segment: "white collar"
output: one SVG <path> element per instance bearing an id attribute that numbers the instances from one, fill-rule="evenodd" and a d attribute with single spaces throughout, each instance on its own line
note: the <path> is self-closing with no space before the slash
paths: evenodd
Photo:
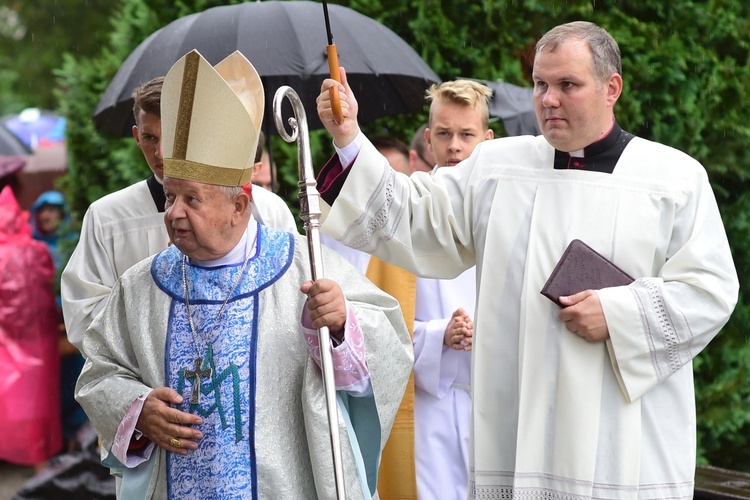
<path id="1" fill-rule="evenodd" d="M 214 260 L 208 260 L 206 261 L 188 258 L 191 264 L 208 268 L 243 263 L 253 249 L 247 247 L 249 241 L 258 241 L 254 237 L 258 229 L 253 217 L 251 216 L 246 230 L 237 245 L 224 256 Z"/>

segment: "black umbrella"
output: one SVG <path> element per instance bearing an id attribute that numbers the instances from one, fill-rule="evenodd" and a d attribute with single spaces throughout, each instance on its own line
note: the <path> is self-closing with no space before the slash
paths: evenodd
<path id="1" fill-rule="evenodd" d="M 492 81 L 478 80 L 494 91 L 489 104 L 489 115 L 502 119 L 505 129 L 509 136 L 524 135 L 539 135 L 540 131 L 533 106 L 533 89 L 528 87 L 522 87 L 501 81 Z"/>
<path id="2" fill-rule="evenodd" d="M 326 32 L 321 4 L 309 1 L 265 1 L 217 7 L 178 19 L 149 36 L 128 57 L 110 83 L 94 113 L 94 121 L 100 130 L 129 137 L 133 123 L 131 91 L 137 86 L 155 77 L 165 75 L 175 62 L 192 49 L 197 49 L 213 66 L 235 50 L 240 50 L 254 65 L 262 79 L 266 94 L 266 124 L 273 124 L 271 105 L 276 91 L 282 85 L 293 87 L 304 103 L 310 128 L 321 127 L 314 104 L 322 82 L 329 74 L 326 56 Z M 338 5 L 329 5 L 330 21 L 338 49 L 340 65 L 346 68 L 349 82 L 359 99 L 359 121 L 365 122 L 379 117 L 419 110 L 424 104 L 424 91 L 432 83 L 441 81 L 412 48 L 385 26 L 351 9 Z"/>

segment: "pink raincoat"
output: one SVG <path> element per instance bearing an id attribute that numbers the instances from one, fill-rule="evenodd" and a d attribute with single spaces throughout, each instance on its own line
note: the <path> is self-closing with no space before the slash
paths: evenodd
<path id="1" fill-rule="evenodd" d="M 0 194 L 0 460 L 25 465 L 33 465 L 43 462 L 61 450 L 62 444 L 59 392 L 59 368 L 57 312 L 53 291 L 55 271 L 51 256 L 45 244 L 32 239 L 27 213 L 21 210 L 10 188 L 6 186 Z"/>

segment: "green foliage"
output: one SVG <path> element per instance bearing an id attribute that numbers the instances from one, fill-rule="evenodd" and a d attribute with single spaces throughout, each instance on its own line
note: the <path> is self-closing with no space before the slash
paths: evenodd
<path id="1" fill-rule="evenodd" d="M 25 107 L 39 107 L 47 109 L 56 109 L 56 102 L 51 91 L 54 81 L 53 70 L 60 66 L 62 53 L 69 52 L 81 57 L 88 57 L 98 52 L 107 38 L 106 26 L 113 7 L 112 0 L 5 0 L 0 3 L 0 68 L 13 68 L 12 72 L 4 70 L 0 72 L 0 114 L 16 113 Z"/>
<path id="2" fill-rule="evenodd" d="M 68 173 L 60 182 L 74 217 L 80 219 L 91 202 L 105 195 L 146 177 L 150 171 L 140 155 L 135 152 L 134 141 L 108 136 L 97 131 L 91 118 L 101 96 L 122 62 L 138 42 L 133 40 L 142 40 L 158 27 L 155 17 L 140 0 L 123 2 L 122 14 L 113 18 L 110 34 L 110 46 L 102 50 L 98 58 L 79 58 L 67 53 L 63 58 L 63 66 L 57 71 L 58 85 L 57 95 L 60 101 L 60 111 L 67 117 Z"/>
<path id="3" fill-rule="evenodd" d="M 625 129 L 645 138 L 662 142 L 689 153 L 705 165 L 719 201 L 743 288 L 749 281 L 748 271 L 750 262 L 750 200 L 748 196 L 750 125 L 747 119 L 750 108 L 746 81 L 750 81 L 749 51 L 750 4 L 736 0 L 665 2 L 658 0 L 595 2 L 588 0 L 459 0 L 448 2 L 433 0 L 342 0 L 338 2 L 384 23 L 414 48 L 442 79 L 468 77 L 530 85 L 534 43 L 543 32 L 560 23 L 580 19 L 590 20 L 609 30 L 620 44 L 623 58 L 624 93 L 617 105 L 618 120 Z M 57 78 L 61 108 L 69 120 L 70 173 L 64 186 L 77 216 L 97 197 L 144 177 L 148 171 L 131 140 L 105 137 L 94 129 L 90 117 L 107 84 L 129 52 L 150 33 L 180 16 L 230 2 L 219 0 L 123 0 L 110 4 L 112 24 L 102 23 L 104 31 L 93 34 L 110 37 L 94 57 L 83 57 L 69 46 Z M 748 328 L 750 324 L 750 309 L 743 293 L 730 323 L 695 361 L 700 461 L 750 471 L 750 383 Z M 272 151 L 278 166 L 281 194 L 296 208 L 297 176 L 296 147 L 274 137 Z M 414 115 L 384 118 L 363 127 L 366 133 L 391 134 L 408 142 L 414 130 L 426 119 L 426 109 Z M 5 100 L 6 89 L 18 89 L 25 73 L 8 73 L 11 52 L 0 53 L 0 90 Z M 310 138 L 315 164 L 320 166 L 332 152 L 330 140 L 322 131 L 313 131 Z M 15 105 L 0 100 L 0 107 Z"/>

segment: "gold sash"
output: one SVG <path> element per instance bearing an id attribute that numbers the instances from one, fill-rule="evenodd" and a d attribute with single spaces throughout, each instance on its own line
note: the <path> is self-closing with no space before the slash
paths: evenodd
<path id="1" fill-rule="evenodd" d="M 404 397 L 396 416 L 390 436 L 383 451 L 379 470 L 377 491 L 381 500 L 417 500 L 414 443 L 414 382 L 412 373 L 409 379 Z M 415 313 L 416 277 L 406 270 L 386 263 L 375 257 L 371 257 L 366 274 L 371 281 L 384 291 L 396 298 L 400 305 L 409 332 L 413 337 L 413 328 Z"/>

